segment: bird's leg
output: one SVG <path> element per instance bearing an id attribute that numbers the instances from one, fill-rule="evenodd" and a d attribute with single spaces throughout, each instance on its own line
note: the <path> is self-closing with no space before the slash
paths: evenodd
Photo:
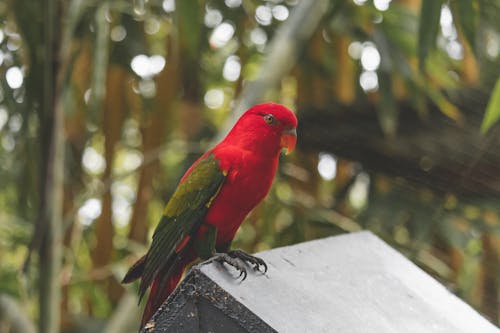
<path id="1" fill-rule="evenodd" d="M 235 258 L 230 256 L 228 253 L 224 253 L 214 252 L 211 258 L 210 258 L 202 263 L 203 264 L 210 264 L 208 263 L 216 262 L 222 265 L 222 264 L 226 263 L 231 266 L 232 266 L 237 270 L 240 272 L 239 277 L 242 277 L 242 281 L 246 279 L 247 275 L 247 273 L 246 269 L 242 263 Z"/>
<path id="2" fill-rule="evenodd" d="M 231 245 L 231 241 L 227 243 L 217 245 L 216 248 L 217 252 L 226 253 L 233 258 L 237 258 L 241 260 L 247 264 L 253 266 L 253 270 L 265 273 L 267 272 L 267 264 L 262 259 L 249 254 L 244 251 L 240 249 L 233 250 L 229 250 Z M 261 271 L 261 266 L 263 267 L 263 271 Z"/>
<path id="3" fill-rule="evenodd" d="M 196 245 L 196 250 L 199 256 L 203 259 L 209 258 L 201 264 L 208 264 L 214 262 L 216 262 L 222 265 L 225 263 L 233 267 L 240 272 L 239 277 L 243 277 L 242 280 L 245 280 L 247 276 L 247 272 L 244 264 L 243 264 L 237 259 L 219 248 L 216 249 L 216 240 L 217 230 L 214 226 L 209 226 L 203 237 Z M 217 252 L 217 250 L 221 252 Z"/>
<path id="4" fill-rule="evenodd" d="M 266 273 L 268 268 L 267 265 L 264 260 L 260 258 L 247 253 L 244 251 L 240 249 L 237 249 L 229 251 L 226 253 L 232 258 L 237 258 L 241 260 L 250 265 L 253 265 L 253 269 L 256 271 L 262 272 L 262 273 Z M 259 268 L 262 266 L 263 267 L 263 271 Z"/>

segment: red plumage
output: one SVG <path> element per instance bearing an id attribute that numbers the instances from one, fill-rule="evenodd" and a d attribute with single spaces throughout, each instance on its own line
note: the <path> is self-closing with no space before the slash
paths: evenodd
<path id="1" fill-rule="evenodd" d="M 225 178 L 221 186 L 207 204 L 209 207 L 194 233 L 190 235 L 186 235 L 177 242 L 175 249 L 175 254 L 182 253 L 182 257 L 176 264 L 168 264 L 155 275 L 151 288 L 150 294 L 142 320 L 143 326 L 168 296 L 175 288 L 186 266 L 198 257 L 192 245 L 203 238 L 206 231 L 209 226 L 215 227 L 217 231 L 216 238 L 216 248 L 227 248 L 231 242 L 237 230 L 246 216 L 266 195 L 269 191 L 277 169 L 280 152 L 284 148 L 290 151 L 294 148 L 296 140 L 295 130 L 297 125 L 297 120 L 294 114 L 282 105 L 271 103 L 266 103 L 252 107 L 242 115 L 223 141 L 206 153 L 190 167 L 182 178 L 180 184 L 189 181 L 190 174 L 197 168 L 198 164 L 209 156 L 214 156 Z M 169 274 L 167 282 L 162 285 L 162 279 Z M 136 271 L 142 275 L 142 268 Z M 190 242 L 191 235 L 196 238 Z M 149 259 L 147 254 L 144 263 Z M 126 282 L 131 281 L 125 277 Z"/>

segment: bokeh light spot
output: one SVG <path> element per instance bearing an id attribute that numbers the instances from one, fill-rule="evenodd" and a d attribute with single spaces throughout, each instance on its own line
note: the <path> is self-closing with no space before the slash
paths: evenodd
<path id="1" fill-rule="evenodd" d="M 256 28 L 252 30 L 250 34 L 250 40 L 256 45 L 260 45 L 258 46 L 265 45 L 267 41 L 267 35 L 265 31 L 261 28 Z"/>
<path id="2" fill-rule="evenodd" d="M 83 167 L 86 171 L 91 174 L 96 175 L 102 174 L 106 166 L 106 162 L 103 156 L 99 153 L 92 147 L 87 147 L 84 151 L 82 158 Z"/>
<path id="3" fill-rule="evenodd" d="M 376 9 L 380 11 L 385 11 L 389 9 L 389 6 L 392 0 L 374 0 L 373 2 Z"/>
<path id="4" fill-rule="evenodd" d="M 364 71 L 360 76 L 360 77 L 359 81 L 362 88 L 365 92 L 369 92 L 376 91 L 378 88 L 378 77 L 375 71 Z"/>
<path id="5" fill-rule="evenodd" d="M 101 215 L 102 209 L 102 205 L 100 200 L 96 198 L 87 199 L 77 212 L 78 219 L 81 224 L 85 226 L 90 226 L 94 221 L 96 219 Z"/>
<path id="6" fill-rule="evenodd" d="M 319 161 L 317 167 L 319 173 L 321 177 L 325 180 L 331 180 L 335 178 L 337 170 L 337 161 L 334 155 L 327 153 L 320 153 L 319 156 Z"/>
<path id="7" fill-rule="evenodd" d="M 222 106 L 222 105 L 224 101 L 224 92 L 220 89 L 211 89 L 206 92 L 206 93 L 204 97 L 204 101 L 207 107 L 211 109 L 216 109 Z"/>
<path id="8" fill-rule="evenodd" d="M 270 25 L 272 21 L 273 15 L 270 7 L 261 5 L 256 8 L 255 14 L 255 18 L 257 22 L 261 25 L 266 26 Z"/>
<path id="9" fill-rule="evenodd" d="M 211 9 L 207 9 L 207 10 L 204 17 L 204 22 L 206 26 L 210 28 L 214 28 L 219 25 L 223 21 L 223 17 L 221 12 L 219 10 Z"/>
<path id="10" fill-rule="evenodd" d="M 272 14 L 274 18 L 280 21 L 283 21 L 287 19 L 289 15 L 289 11 L 287 7 L 283 5 L 277 5 L 272 8 Z"/>
<path id="11" fill-rule="evenodd" d="M 242 2 L 241 0 L 225 0 L 225 5 L 230 8 L 235 8 L 240 6 Z"/>
<path id="12" fill-rule="evenodd" d="M 143 78 L 150 78 L 156 75 L 162 71 L 164 67 L 166 62 L 164 57 L 160 55 L 154 55 L 150 57 L 145 55 L 141 54 L 134 57 L 131 62 L 131 67 L 134 72 L 139 76 Z"/>
<path id="13" fill-rule="evenodd" d="M 234 82 L 235 81 L 240 77 L 241 67 L 239 57 L 232 55 L 227 58 L 224 65 L 223 70 L 223 77 L 228 81 Z"/>
<path id="14" fill-rule="evenodd" d="M 162 6 L 163 10 L 167 13 L 171 13 L 171 12 L 175 11 L 176 6 L 175 4 L 175 0 L 164 0 L 162 4 Z"/>
<path id="15" fill-rule="evenodd" d="M 377 49 L 373 43 L 368 42 L 363 45 L 363 48 L 361 54 L 361 63 L 364 69 L 368 71 L 374 71 L 378 69 L 381 60 L 380 55 Z"/>
<path id="16" fill-rule="evenodd" d="M 110 37 L 112 41 L 117 42 L 124 40 L 127 34 L 126 29 L 121 25 L 117 25 L 112 28 L 110 33 Z"/>
<path id="17" fill-rule="evenodd" d="M 16 66 L 8 68 L 5 75 L 5 76 L 7 83 L 12 89 L 16 89 L 21 87 L 23 83 L 24 77 L 22 72 L 20 68 Z"/>
<path id="18" fill-rule="evenodd" d="M 227 44 L 229 41 L 233 36 L 235 32 L 233 25 L 227 22 L 223 22 L 214 29 L 210 37 L 209 41 L 211 46 L 215 48 L 220 48 Z"/>

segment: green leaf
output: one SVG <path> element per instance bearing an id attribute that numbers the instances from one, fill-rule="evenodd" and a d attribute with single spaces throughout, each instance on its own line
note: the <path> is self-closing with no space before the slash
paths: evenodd
<path id="1" fill-rule="evenodd" d="M 456 11 L 454 14 L 456 21 L 460 26 L 467 41 L 472 50 L 475 50 L 475 38 L 477 25 L 478 9 L 478 5 L 476 0 L 456 0 Z"/>
<path id="2" fill-rule="evenodd" d="M 492 126 L 500 119 L 500 76 L 496 83 L 494 88 L 490 99 L 488 103 L 481 127 L 481 133 L 485 134 L 489 129 Z"/>
<path id="3" fill-rule="evenodd" d="M 459 123 L 460 124 L 464 122 L 464 118 L 461 112 L 455 105 L 450 102 L 440 89 L 435 86 L 435 85 L 424 79 L 423 75 L 417 74 L 417 72 L 413 80 L 417 85 L 432 101 L 439 109 L 443 114 Z"/>
<path id="4" fill-rule="evenodd" d="M 429 98 L 437 105 L 441 112 L 450 118 L 458 122 L 459 124 L 464 122 L 463 116 L 459 109 L 447 99 L 443 93 L 437 89 L 430 87 L 432 88 L 424 88 Z"/>
<path id="5" fill-rule="evenodd" d="M 436 45 L 436 39 L 439 29 L 442 1 L 443 0 L 422 0 L 422 4 L 421 8 L 420 17 L 418 41 L 418 50 L 419 66 L 422 71 L 424 71 L 426 58 L 429 52 Z"/>

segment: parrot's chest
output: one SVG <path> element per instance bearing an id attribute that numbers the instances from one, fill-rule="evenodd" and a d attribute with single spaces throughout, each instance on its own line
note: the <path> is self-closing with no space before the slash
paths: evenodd
<path id="1" fill-rule="evenodd" d="M 254 208 L 268 193 L 277 169 L 277 163 L 272 160 L 250 160 L 242 164 L 238 168 L 229 172 L 227 180 L 228 185 L 228 189 L 231 195 L 229 199 L 236 206 L 248 211 Z"/>
<path id="2" fill-rule="evenodd" d="M 209 210 L 206 218 L 206 222 L 216 226 L 218 231 L 218 242 L 230 241 L 234 236 L 234 234 L 248 213 L 258 204 L 259 204 L 269 191 L 277 168 L 277 160 L 270 159 L 266 160 L 252 159 L 245 159 L 243 162 L 232 166 L 227 172 L 227 176 L 221 189 Z"/>

